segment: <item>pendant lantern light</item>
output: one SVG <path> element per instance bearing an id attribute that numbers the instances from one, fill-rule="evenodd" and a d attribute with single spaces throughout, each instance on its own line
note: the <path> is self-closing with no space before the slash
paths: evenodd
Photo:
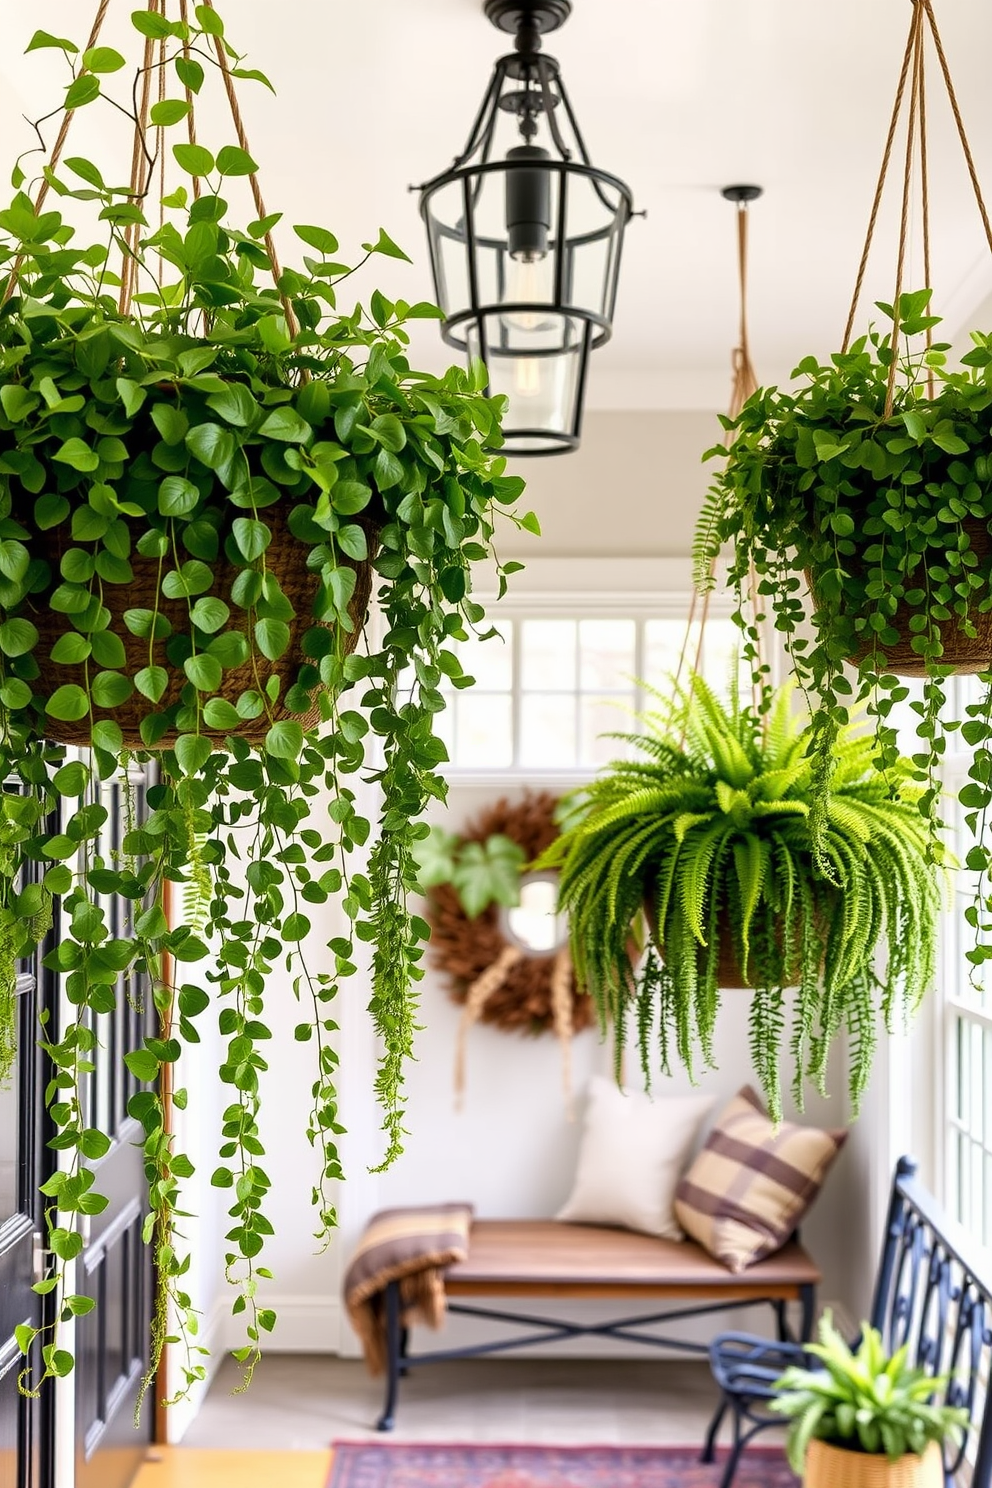
<path id="1" fill-rule="evenodd" d="M 486 364 L 490 393 L 508 395 L 509 409 L 503 428 L 507 454 L 538 455 L 568 451 L 579 444 L 589 353 L 610 338 L 624 231 L 633 210 L 631 190 L 618 178 L 591 165 L 556 59 L 542 53 L 542 36 L 558 28 L 570 15 L 572 0 L 485 0 L 485 15 L 500 30 L 515 34 L 515 51 L 499 59 L 465 147 L 450 168 L 421 186 L 421 210 L 427 229 L 436 300 L 446 316 L 441 332 L 447 344 Z"/>

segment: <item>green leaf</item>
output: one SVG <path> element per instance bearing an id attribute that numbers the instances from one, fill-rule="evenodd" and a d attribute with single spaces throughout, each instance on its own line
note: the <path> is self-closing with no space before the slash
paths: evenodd
<path id="1" fill-rule="evenodd" d="M 170 476 L 165 478 L 159 486 L 158 499 L 158 510 L 161 515 L 168 517 L 182 517 L 190 515 L 196 508 L 201 499 L 198 487 L 186 478 L 179 476 Z"/>
<path id="2" fill-rule="evenodd" d="M 326 256 L 333 256 L 338 252 L 339 244 L 333 233 L 320 226 L 294 225 L 294 232 L 307 245 L 315 248 Z"/>
<path id="3" fill-rule="evenodd" d="M 156 403 L 151 410 L 151 418 L 163 440 L 166 444 L 173 446 L 181 444 L 186 437 L 189 427 L 189 420 L 182 410 L 172 405 L 164 403 Z"/>
<path id="4" fill-rule="evenodd" d="M 6 383 L 0 389 L 0 402 L 7 417 L 12 424 L 20 422 L 38 407 L 41 401 L 39 395 L 16 383 Z"/>
<path id="5" fill-rule="evenodd" d="M 396 453 L 402 450 L 406 444 L 406 431 L 399 418 L 392 414 L 383 414 L 374 419 L 371 425 L 371 431 L 379 444 L 384 448 Z"/>
<path id="6" fill-rule="evenodd" d="M 210 739 L 200 735 L 184 734 L 177 739 L 175 746 L 176 758 L 183 773 L 189 776 L 195 776 L 205 765 L 214 748 Z"/>
<path id="7" fill-rule="evenodd" d="M 190 615 L 193 624 L 203 631 L 212 634 L 221 629 L 230 617 L 230 610 L 226 603 L 214 596 L 206 596 L 197 600 Z"/>
<path id="8" fill-rule="evenodd" d="M 246 561 L 253 562 L 262 556 L 271 543 L 271 531 L 264 523 L 250 518 L 236 518 L 232 525 L 232 531 L 239 549 Z"/>
<path id="9" fill-rule="evenodd" d="M 174 99 L 165 99 L 153 105 L 150 112 L 150 123 L 156 127 L 168 127 L 177 123 L 186 118 L 190 110 L 190 104 L 184 100 Z"/>
<path id="10" fill-rule="evenodd" d="M 155 39 L 161 39 L 169 37 L 173 34 L 172 24 L 163 16 L 146 10 L 140 10 L 131 12 L 131 21 L 134 29 L 143 35 Z"/>
<path id="11" fill-rule="evenodd" d="M 77 632 L 71 631 L 61 635 L 51 650 L 51 660 L 60 665 L 77 665 L 85 661 L 91 653 L 92 649 L 91 641 Z"/>
<path id="12" fill-rule="evenodd" d="M 220 663 L 213 655 L 201 653 L 188 658 L 184 663 L 184 669 L 187 677 L 200 692 L 216 692 L 222 684 L 222 668 Z"/>
<path id="13" fill-rule="evenodd" d="M 193 178 L 201 178 L 210 175 L 215 168 L 214 157 L 208 149 L 198 144 L 185 143 L 173 145 L 173 154 L 180 168 Z"/>
<path id="14" fill-rule="evenodd" d="M 200 4 L 196 8 L 196 15 L 197 21 L 201 28 L 206 34 L 217 37 L 224 37 L 224 27 L 222 19 L 212 7 Z"/>
<path id="15" fill-rule="evenodd" d="M 375 244 L 365 243 L 363 247 L 365 251 L 380 254 L 407 262 L 412 262 L 402 249 L 400 249 L 384 230 L 380 228 L 378 239 Z"/>
<path id="16" fill-rule="evenodd" d="M 256 622 L 254 629 L 255 640 L 260 652 L 271 661 L 276 661 L 284 654 L 290 644 L 291 634 L 289 626 L 285 622 L 269 619 L 262 619 Z"/>
<path id="17" fill-rule="evenodd" d="M 68 112 L 84 106 L 93 101 L 100 95 L 101 87 L 99 78 L 91 73 L 83 73 L 76 77 L 66 90 L 64 107 Z"/>
<path id="18" fill-rule="evenodd" d="M 43 30 L 36 30 L 25 50 L 25 55 L 37 49 L 54 48 L 72 54 L 78 54 L 79 47 L 69 39 L 59 38 Z"/>
<path id="19" fill-rule="evenodd" d="M 290 443 L 305 443 L 313 434 L 312 428 L 293 408 L 284 406 L 274 409 L 259 426 L 258 433 L 267 438 Z"/>
<path id="20" fill-rule="evenodd" d="M 221 175 L 228 177 L 248 176 L 258 171 L 258 165 L 245 150 L 235 146 L 225 146 L 218 152 L 216 165 Z"/>
<path id="21" fill-rule="evenodd" d="M 91 473 L 97 469 L 100 462 L 96 452 L 78 437 L 71 437 L 65 441 L 53 455 L 53 460 L 63 463 L 82 473 Z"/>
<path id="22" fill-rule="evenodd" d="M 133 417 L 140 409 L 145 401 L 147 395 L 146 390 L 129 378 L 119 377 L 116 381 L 116 387 L 128 417 Z"/>
<path id="23" fill-rule="evenodd" d="M 368 558 L 368 547 L 366 535 L 364 529 L 355 523 L 340 528 L 336 536 L 336 541 L 342 552 L 354 560 L 361 562 Z"/>
<path id="24" fill-rule="evenodd" d="M 232 382 L 225 387 L 224 391 L 210 395 L 206 400 L 209 408 L 228 423 L 240 427 L 251 427 L 259 413 L 259 406 L 248 388 L 242 384 Z"/>
<path id="25" fill-rule="evenodd" d="M 265 739 L 264 747 L 267 753 L 276 758 L 297 760 L 301 757 L 304 747 L 304 736 L 302 726 L 295 721 L 282 721 L 275 724 L 268 732 Z"/>
<path id="26" fill-rule="evenodd" d="M 224 698 L 212 698 L 204 705 L 203 716 L 205 724 L 210 728 L 227 732 L 240 733 L 243 725 L 241 717 L 234 706 Z"/>
<path id="27" fill-rule="evenodd" d="M 139 1049 L 124 1054 L 124 1062 L 127 1068 L 134 1077 L 141 1082 L 148 1083 L 154 1082 L 158 1077 L 160 1062 L 152 1052 L 146 1049 Z"/>
<path id="28" fill-rule="evenodd" d="M 282 929 L 282 940 L 287 943 L 297 942 L 303 939 L 311 930 L 311 921 L 301 913 L 292 913 L 284 919 Z"/>
<path id="29" fill-rule="evenodd" d="M 0 623 L 0 650 L 5 655 L 12 657 L 24 655 L 33 650 L 38 643 L 39 633 L 32 622 L 21 618 L 13 618 Z"/>
<path id="30" fill-rule="evenodd" d="M 113 73 L 123 68 L 127 64 L 124 56 L 113 48 L 96 46 L 85 51 L 82 57 L 83 66 L 93 73 Z"/>
<path id="31" fill-rule="evenodd" d="M 90 710 L 89 698 L 82 688 L 74 684 L 66 684 L 58 688 L 45 704 L 45 711 L 53 718 L 63 721 L 77 721 L 87 716 Z"/>
<path id="32" fill-rule="evenodd" d="M 169 678 L 168 672 L 161 666 L 153 665 L 141 669 L 134 675 L 134 684 L 137 690 L 154 704 L 159 702 L 167 689 Z"/>
<path id="33" fill-rule="evenodd" d="M 92 679 L 90 691 L 93 701 L 98 707 L 111 709 L 119 706 L 132 695 L 134 688 L 131 679 L 121 673 L 113 671 L 101 671 Z"/>

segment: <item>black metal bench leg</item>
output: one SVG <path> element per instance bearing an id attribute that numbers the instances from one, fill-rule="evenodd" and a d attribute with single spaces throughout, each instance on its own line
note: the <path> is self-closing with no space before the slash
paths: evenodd
<path id="1" fill-rule="evenodd" d="M 395 1413 L 401 1367 L 402 1332 L 400 1314 L 399 1283 L 394 1281 L 388 1284 L 385 1291 L 386 1336 L 387 1366 L 385 1400 L 382 1414 L 376 1424 L 376 1429 L 381 1432 L 392 1431 L 395 1421 Z"/>
<path id="2" fill-rule="evenodd" d="M 710 1423 L 700 1460 L 701 1463 L 709 1464 L 714 1461 L 716 1440 L 728 1408 L 729 1403 L 725 1395 L 722 1395 Z"/>
<path id="3" fill-rule="evenodd" d="M 399 1351 L 400 1364 L 399 1371 L 400 1378 L 404 1378 L 408 1375 L 409 1369 L 406 1363 L 408 1353 L 409 1339 L 409 1329 L 403 1325 L 400 1330 Z"/>
<path id="4" fill-rule="evenodd" d="M 816 1298 L 815 1287 L 808 1283 L 801 1286 L 801 1327 L 800 1342 L 804 1344 L 810 1341 L 812 1337 L 816 1306 Z"/>

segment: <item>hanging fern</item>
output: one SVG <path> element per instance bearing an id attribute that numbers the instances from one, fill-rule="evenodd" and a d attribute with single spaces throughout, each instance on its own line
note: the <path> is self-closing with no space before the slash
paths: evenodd
<path id="1" fill-rule="evenodd" d="M 753 990 L 749 1040 L 755 1069 L 773 1114 L 781 1114 L 780 1063 L 785 1046 L 793 1063 L 792 1092 L 800 1107 L 806 1079 L 824 1091 L 830 1046 L 843 1030 L 849 1037 L 849 1094 L 855 1114 L 866 1086 L 878 1033 L 914 1011 L 934 978 L 940 888 L 909 762 L 895 759 L 879 774 L 873 738 L 842 731 L 836 740 L 830 791 L 820 800 L 809 727 L 794 715 L 788 686 L 765 698 L 759 711 L 742 704 L 735 689 L 726 704 L 696 675 L 643 716 L 644 734 L 619 736 L 639 757 L 615 762 L 567 802 L 566 828 L 539 863 L 560 868 L 560 903 L 570 917 L 574 961 L 596 1002 L 601 1025 L 615 1024 L 621 1049 L 630 1010 L 646 1077 L 657 1057 L 666 1074 L 673 1051 L 694 1078 L 699 1066 L 712 1066 L 722 964 L 731 950 L 742 978 Z M 639 973 L 631 964 L 631 944 L 642 944 L 645 916 L 651 945 Z M 783 991 L 796 987 L 790 1008 Z"/>

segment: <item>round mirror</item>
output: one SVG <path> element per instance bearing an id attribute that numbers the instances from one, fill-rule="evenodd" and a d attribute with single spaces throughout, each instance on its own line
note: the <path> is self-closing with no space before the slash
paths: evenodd
<path id="1" fill-rule="evenodd" d="M 501 929 L 506 939 L 527 953 L 536 956 L 551 956 L 565 946 L 568 940 L 568 916 L 558 913 L 558 874 L 537 872 L 522 875 L 519 905 L 501 911 Z"/>

